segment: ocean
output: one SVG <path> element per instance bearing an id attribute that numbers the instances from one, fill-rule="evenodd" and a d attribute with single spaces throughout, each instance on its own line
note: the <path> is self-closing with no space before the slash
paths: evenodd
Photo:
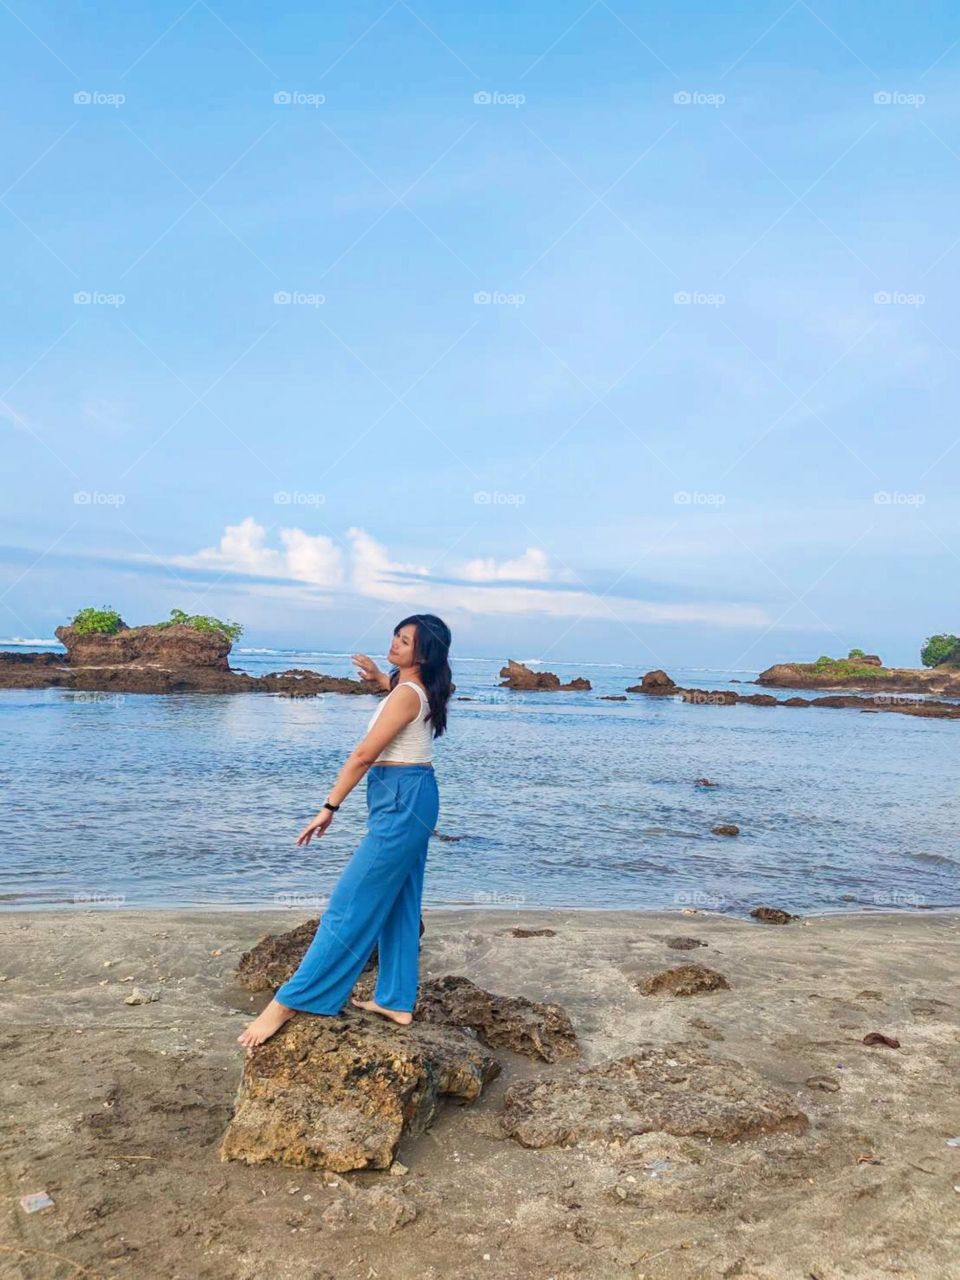
<path id="1" fill-rule="evenodd" d="M 687 906 L 742 915 L 761 902 L 801 913 L 930 909 L 960 906 L 960 843 L 957 838 L 957 797 L 960 790 L 960 723 L 854 710 L 703 706 L 630 694 L 625 703 L 600 700 L 638 682 L 644 667 L 546 662 L 565 681 L 582 674 L 593 683 L 590 693 L 515 693 L 497 688 L 502 661 L 453 657 L 455 692 L 446 733 L 433 746 L 442 807 L 437 831 L 455 840 L 431 840 L 424 897 L 425 907 L 660 909 Z M 345 757 L 363 735 L 374 696 L 112 695 L 51 690 L 0 691 L 0 761 L 6 834 L 0 854 L 0 909 L 104 909 L 122 907 L 289 908 L 299 914 L 319 908 L 364 831 L 366 782 L 352 791 L 325 837 L 300 851 L 294 839 L 325 798 Z M 240 648 L 231 655 L 232 666 L 255 675 L 295 667 L 353 676 L 349 654 Z M 714 689 L 739 688 L 757 672 L 670 669 L 677 683 Z M 719 822 L 741 827 L 736 839 L 710 834 Z M 703 776 L 719 784 L 709 789 L 694 785 Z"/>

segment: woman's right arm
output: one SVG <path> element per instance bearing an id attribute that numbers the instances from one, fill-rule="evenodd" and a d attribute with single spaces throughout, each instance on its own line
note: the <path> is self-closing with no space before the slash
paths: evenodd
<path id="1" fill-rule="evenodd" d="M 390 676 L 380 671 L 376 663 L 365 654 L 354 654 L 351 659 L 357 666 L 362 679 L 378 685 L 382 689 L 389 689 L 390 683 Z"/>

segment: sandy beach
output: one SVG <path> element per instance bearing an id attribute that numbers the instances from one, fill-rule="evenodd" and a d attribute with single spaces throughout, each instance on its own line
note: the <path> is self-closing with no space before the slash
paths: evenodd
<path id="1" fill-rule="evenodd" d="M 235 1036 L 268 996 L 252 997 L 234 982 L 235 963 L 264 935 L 301 924 L 305 912 L 183 912 L 118 910 L 8 913 L 1 923 L 4 1215 L 0 1275 L 35 1280 L 114 1276 L 215 1280 L 484 1277 L 764 1278 L 945 1277 L 960 1275 L 960 1148 L 947 1145 L 960 1131 L 960 1030 L 956 994 L 960 965 L 960 915 L 942 913 L 821 916 L 779 927 L 705 913 L 428 911 L 420 977 L 461 974 L 493 992 L 559 1003 L 571 1017 L 587 1065 L 629 1054 L 644 1045 L 680 1045 L 749 1067 L 792 1096 L 811 1122 L 804 1134 L 769 1134 L 732 1144 L 650 1131 L 619 1145 L 590 1142 L 531 1150 L 505 1136 L 497 1121 L 509 1086 L 555 1069 L 497 1049 L 502 1072 L 472 1105 L 446 1104 L 425 1134 L 402 1142 L 395 1169 L 344 1174 L 220 1161 L 217 1148 L 230 1118 L 243 1063 Z M 689 998 L 641 995 L 641 980 L 691 958 L 724 974 L 731 988 Z M 47 1191 L 55 1207 L 27 1215 L 19 1197 Z M 676 934 L 707 944 L 684 954 L 665 945 Z M 160 994 L 148 1004 L 124 1003 L 134 986 Z M 862 1043 L 870 1031 L 899 1040 L 899 1049 Z M 554 930 L 553 936 L 514 937 L 516 926 Z"/>

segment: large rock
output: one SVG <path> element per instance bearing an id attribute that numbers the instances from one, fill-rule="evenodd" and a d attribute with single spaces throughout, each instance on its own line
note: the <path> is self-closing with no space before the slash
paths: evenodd
<path id="1" fill-rule="evenodd" d="M 499 1122 L 504 1133 L 526 1147 L 571 1146 L 590 1142 L 621 1143 L 634 1135 L 657 1131 L 679 1136 L 734 1141 L 769 1133 L 803 1134 L 809 1121 L 789 1093 L 772 1086 L 755 1071 L 737 1062 L 713 1059 L 682 1044 L 662 1048 L 646 1047 L 629 1056 L 544 1079 L 523 1081 L 508 1088 Z"/>
<path id="2" fill-rule="evenodd" d="M 562 684 L 557 674 L 547 671 L 535 672 L 524 664 L 511 659 L 500 671 L 501 683 L 499 687 L 522 691 L 588 691 L 593 687 L 587 678 L 578 677 L 566 684 Z"/>
<path id="3" fill-rule="evenodd" d="M 131 628 L 123 624 L 116 634 L 80 634 L 71 626 L 61 626 L 56 629 L 56 638 L 67 648 L 67 661 L 71 666 L 92 665 L 151 665 L 169 668 L 207 668 L 223 672 L 229 671 L 228 656 L 233 644 L 225 634 L 215 631 L 203 631 L 183 623 L 166 626 L 146 626 Z"/>
<path id="4" fill-rule="evenodd" d="M 203 631 L 184 623 L 131 628 L 122 623 L 116 634 L 79 634 L 73 626 L 59 626 L 55 634 L 68 650 L 66 655 L 43 653 L 0 653 L 0 688 L 38 688 L 55 687 L 82 692 L 103 692 L 108 694 L 227 693 L 258 692 L 294 697 L 310 697 L 325 693 L 370 694 L 370 683 L 299 669 L 256 677 L 231 668 L 227 662 L 232 643 L 223 633 Z"/>
<path id="5" fill-rule="evenodd" d="M 233 1114 L 220 1146 L 220 1159 L 256 1164 L 268 1162 L 341 1172 L 363 1168 L 384 1169 L 392 1163 L 401 1137 L 420 1133 L 430 1124 L 444 1095 L 471 1103 L 500 1071 L 499 1063 L 468 1033 L 445 1027 L 416 1025 L 400 1028 L 372 1015 L 348 1015 L 334 1018 L 297 1014 L 264 1044 L 246 1054 Z"/>
<path id="6" fill-rule="evenodd" d="M 414 1026 L 423 1023 L 471 1030 L 487 1047 L 508 1049 L 518 1054 L 552 1063 L 558 1059 L 578 1057 L 580 1052 L 575 1032 L 569 1017 L 561 1005 L 532 1001 L 524 997 L 500 995 L 486 991 L 464 976 L 447 975 L 421 982 L 414 1017 Z M 363 999 L 368 988 L 371 993 L 376 979 L 370 977 L 357 984 Z"/>
<path id="7" fill-rule="evenodd" d="M 664 694 L 671 694 L 677 692 L 678 687 L 669 675 L 662 669 L 656 669 L 647 672 L 642 677 L 639 685 L 628 687 L 627 692 L 638 692 L 655 695 Z"/>

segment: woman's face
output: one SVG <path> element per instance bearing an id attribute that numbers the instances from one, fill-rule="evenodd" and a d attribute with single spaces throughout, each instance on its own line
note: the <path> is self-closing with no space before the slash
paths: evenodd
<path id="1" fill-rule="evenodd" d="M 394 666 L 412 666 L 415 662 L 416 628 L 414 624 L 407 624 L 394 635 L 387 658 Z"/>

